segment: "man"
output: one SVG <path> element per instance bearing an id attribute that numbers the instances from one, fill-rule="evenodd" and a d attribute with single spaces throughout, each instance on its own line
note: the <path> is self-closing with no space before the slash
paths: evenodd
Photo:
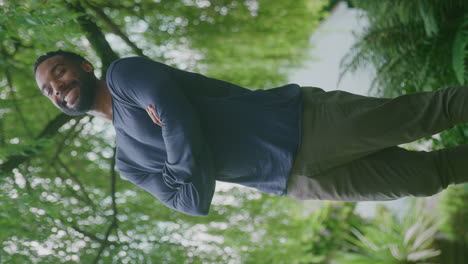
<path id="1" fill-rule="evenodd" d="M 42 92 L 62 111 L 71 115 L 91 114 L 112 122 L 116 131 L 117 167 L 124 177 L 152 194 L 168 207 L 192 215 L 208 215 L 216 180 L 236 183 L 277 195 L 286 195 L 295 199 L 318 199 L 352 201 L 396 199 L 407 195 L 426 196 L 441 192 L 448 184 L 465 182 L 468 178 L 468 145 L 430 152 L 407 151 L 396 146 L 434 134 L 468 120 L 468 87 L 452 87 L 433 92 L 406 95 L 393 99 L 375 98 L 356 95 L 341 91 L 326 92 L 319 88 L 303 87 L 293 84 L 267 90 L 251 90 L 223 81 L 184 71 L 141 57 L 124 58 L 113 62 L 106 74 L 106 81 L 96 79 L 92 65 L 81 56 L 71 52 L 57 51 L 45 54 L 36 61 L 34 68 L 36 81 Z"/>

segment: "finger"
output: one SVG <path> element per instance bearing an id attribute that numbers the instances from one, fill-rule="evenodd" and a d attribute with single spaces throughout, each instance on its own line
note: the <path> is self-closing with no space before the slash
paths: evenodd
<path id="1" fill-rule="evenodd" d="M 155 110 L 152 106 L 153 105 L 149 105 L 148 108 L 149 112 L 150 112 L 155 116 L 157 116 L 157 114 Z"/>
<path id="2" fill-rule="evenodd" d="M 154 114 L 154 113 L 150 111 L 150 115 L 152 119 L 155 123 L 158 123 L 159 120 L 158 119 Z"/>
<path id="3" fill-rule="evenodd" d="M 159 117 L 154 108 L 151 108 L 150 110 L 151 112 L 161 125 L 162 125 L 162 122 Z"/>
<path id="4" fill-rule="evenodd" d="M 154 122 L 159 125 L 162 126 L 162 123 L 155 112 L 151 110 L 149 112 L 151 117 L 153 121 Z"/>
<path id="5" fill-rule="evenodd" d="M 147 112 L 149 116 L 152 120 L 153 122 L 157 123 L 157 120 L 151 111 L 152 110 L 147 109 Z"/>
<path id="6" fill-rule="evenodd" d="M 151 109 L 150 107 L 149 111 L 152 116 L 153 117 L 157 120 L 159 121 L 159 118 L 157 114 L 154 109 Z"/>
<path id="7" fill-rule="evenodd" d="M 149 114 L 153 121 L 154 122 L 156 123 L 162 127 L 162 122 L 156 112 L 153 106 L 152 105 L 148 105 L 147 110 L 148 114 Z"/>
<path id="8" fill-rule="evenodd" d="M 151 111 L 149 107 L 148 107 L 145 109 L 150 117 L 152 116 Z"/>
<path id="9" fill-rule="evenodd" d="M 152 117 L 151 113 L 149 109 L 149 108 L 147 108 L 145 109 L 147 113 L 150 117 L 151 119 Z"/>

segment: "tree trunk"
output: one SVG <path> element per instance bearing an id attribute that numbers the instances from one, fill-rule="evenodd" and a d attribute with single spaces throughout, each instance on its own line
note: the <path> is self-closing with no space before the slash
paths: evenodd
<path id="1" fill-rule="evenodd" d="M 72 3 L 67 3 L 67 7 L 74 12 L 82 14 L 78 19 L 81 27 L 85 33 L 87 38 L 102 61 L 102 76 L 105 77 L 105 73 L 112 62 L 119 58 L 105 38 L 104 34 L 94 21 L 86 14 L 85 10 L 81 5 L 79 1 Z M 10 174 L 14 168 L 36 156 L 43 147 L 39 145 L 32 145 L 29 150 L 25 151 L 24 155 L 15 155 L 8 157 L 4 163 L 0 167 L 0 174 Z M 47 124 L 40 134 L 36 137 L 36 141 L 41 141 L 53 137 L 63 125 L 69 121 L 74 117 L 62 113 Z M 85 116 L 80 116 L 77 121 L 81 120 Z"/>

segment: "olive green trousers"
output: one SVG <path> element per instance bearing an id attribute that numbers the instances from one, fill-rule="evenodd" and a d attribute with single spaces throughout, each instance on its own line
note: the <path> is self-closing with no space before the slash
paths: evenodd
<path id="1" fill-rule="evenodd" d="M 468 86 L 441 89 L 433 92 L 423 92 L 404 95 L 393 99 L 362 96 L 338 90 L 326 92 L 317 87 L 301 87 L 304 96 L 301 143 L 292 168 L 287 187 L 287 196 L 301 200 L 311 199 L 349 201 L 380 201 L 397 199 L 406 196 L 429 196 L 439 192 L 449 185 L 468 181 L 468 144 L 429 152 L 421 151 L 410 151 L 396 146 L 436 134 L 457 124 L 468 122 Z"/>

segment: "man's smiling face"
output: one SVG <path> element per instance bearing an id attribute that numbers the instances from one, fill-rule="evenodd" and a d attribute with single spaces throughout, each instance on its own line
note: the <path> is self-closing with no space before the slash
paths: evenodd
<path id="1" fill-rule="evenodd" d="M 54 104 L 58 108 L 63 112 L 69 115 L 75 116 L 87 113 L 92 107 L 94 103 L 97 89 L 96 78 L 93 72 L 93 66 L 88 62 L 66 57 L 61 55 L 57 55 L 49 58 L 42 62 L 37 68 L 35 76 L 38 85 L 43 95 L 48 97 Z"/>

